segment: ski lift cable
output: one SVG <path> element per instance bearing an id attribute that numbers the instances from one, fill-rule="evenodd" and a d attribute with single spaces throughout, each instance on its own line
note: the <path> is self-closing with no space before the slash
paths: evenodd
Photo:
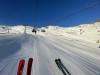
<path id="1" fill-rule="evenodd" d="M 98 5 L 100 5 L 100 1 L 99 3 L 97 3 L 91 6 L 86 8 L 79 11 L 66 16 L 59 19 L 51 22 L 52 23 L 48 23 L 48 24 L 52 24 L 63 20 L 73 16 L 82 12 L 92 8 Z"/>
<path id="2" fill-rule="evenodd" d="M 35 15 L 34 15 L 37 20 L 38 10 L 38 5 L 39 1 L 37 0 L 36 1 L 36 6 L 35 11 Z"/>

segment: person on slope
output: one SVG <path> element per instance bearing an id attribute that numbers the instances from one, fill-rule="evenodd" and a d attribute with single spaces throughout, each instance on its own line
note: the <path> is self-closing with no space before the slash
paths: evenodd
<path id="1" fill-rule="evenodd" d="M 35 33 L 36 36 L 36 31 L 37 33 L 35 26 L 32 31 L 33 32 Z"/>

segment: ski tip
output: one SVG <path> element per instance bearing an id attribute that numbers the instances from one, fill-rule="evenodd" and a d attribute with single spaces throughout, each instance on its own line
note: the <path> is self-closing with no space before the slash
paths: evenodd
<path id="1" fill-rule="evenodd" d="M 57 59 L 54 60 L 56 61 L 61 61 L 61 59 L 59 58 Z"/>
<path id="2" fill-rule="evenodd" d="M 61 61 L 60 57 L 59 59 L 58 57 L 58 61 Z"/>
<path id="3" fill-rule="evenodd" d="M 33 58 L 29 58 L 29 61 L 32 62 L 33 62 Z"/>
<path id="4" fill-rule="evenodd" d="M 55 59 L 55 63 L 56 62 L 59 60 Z"/>
<path id="5" fill-rule="evenodd" d="M 28 58 L 31 60 L 33 60 L 33 58 Z"/>

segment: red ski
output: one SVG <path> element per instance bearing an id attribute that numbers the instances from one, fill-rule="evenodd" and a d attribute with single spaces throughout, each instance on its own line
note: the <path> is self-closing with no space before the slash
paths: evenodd
<path id="1" fill-rule="evenodd" d="M 31 75 L 32 64 L 33 62 L 33 58 L 29 58 L 28 63 L 27 70 L 27 74 L 25 75 Z"/>
<path id="2" fill-rule="evenodd" d="M 17 75 L 22 75 L 23 73 L 23 72 L 25 61 L 23 58 L 22 60 L 20 60 L 18 68 Z"/>

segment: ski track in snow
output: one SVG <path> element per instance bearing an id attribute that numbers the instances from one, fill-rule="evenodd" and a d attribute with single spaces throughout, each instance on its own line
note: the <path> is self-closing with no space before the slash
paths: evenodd
<path id="1" fill-rule="evenodd" d="M 19 59 L 25 59 L 25 65 L 23 73 L 23 75 L 26 75 L 27 65 L 28 58 L 32 57 L 33 59 L 32 71 L 31 74 L 34 75 L 63 75 L 61 71 L 60 71 L 55 63 L 55 59 L 56 59 L 60 58 L 62 62 L 71 74 L 72 75 L 99 75 L 100 69 L 100 49 L 93 47 L 93 44 L 89 45 L 89 42 L 84 41 L 71 38 L 69 38 L 61 36 L 57 36 L 53 34 L 49 36 L 49 34 L 43 34 L 46 36 L 36 35 L 23 34 L 17 35 L 18 34 L 14 35 L 9 35 L 0 36 L 0 75 L 16 75 L 19 61 L 21 60 Z"/>

